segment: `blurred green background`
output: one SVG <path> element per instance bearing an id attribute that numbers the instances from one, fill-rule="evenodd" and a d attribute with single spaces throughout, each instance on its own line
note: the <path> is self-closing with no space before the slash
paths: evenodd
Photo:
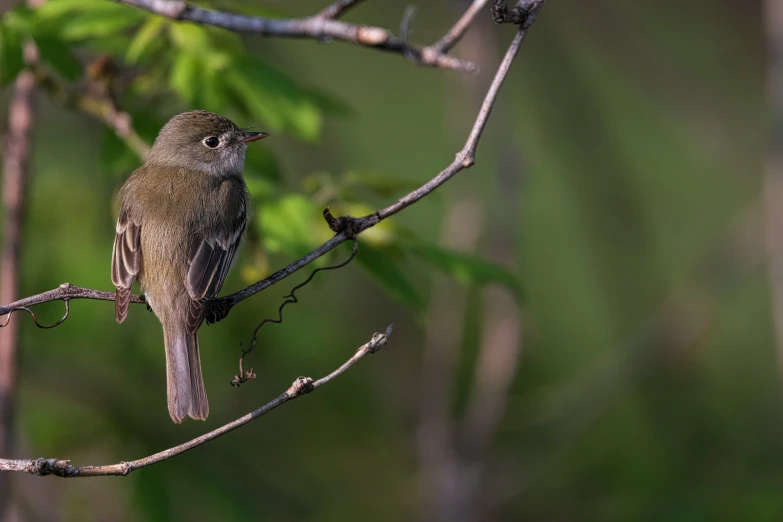
<path id="1" fill-rule="evenodd" d="M 779 521 L 783 516 L 783 436 L 780 374 L 770 318 L 767 275 L 754 229 L 767 134 L 763 21 L 760 2 L 708 1 L 553 0 L 545 6 L 511 71 L 479 148 L 476 165 L 412 207 L 361 237 L 357 261 L 336 272 L 324 272 L 298 293 L 302 303 L 287 308 L 283 325 L 265 325 L 250 361 L 259 377 L 238 389 L 229 386 L 240 352 L 259 320 L 273 315 L 288 289 L 308 275 L 306 270 L 239 305 L 222 323 L 201 329 L 202 360 L 212 413 L 207 421 L 173 425 L 167 416 L 161 328 L 153 315 L 136 305 L 124 325 L 115 324 L 111 302 L 75 301 L 70 318 L 54 330 L 39 330 L 21 314 L 17 457 L 62 457 L 78 465 L 128 461 L 176 445 L 244 414 L 284 391 L 299 374 L 317 378 L 335 369 L 375 332 L 396 324 L 389 345 L 316 393 L 194 451 L 122 478 L 68 480 L 15 476 L 13 497 L 21 520 L 104 521 L 213 520 L 538 520 Z M 330 237 L 319 215 L 323 205 L 355 216 L 386 205 L 446 167 L 460 148 L 514 28 L 494 25 L 484 12 L 454 54 L 480 64 L 478 75 L 419 67 L 398 56 L 345 44 L 245 36 L 164 20 L 133 8 L 96 0 L 51 0 L 35 14 L 18 7 L 4 14 L 0 121 L 7 121 L 14 38 L 32 33 L 47 71 L 65 84 L 82 86 L 85 64 L 106 54 L 120 67 L 111 89 L 147 142 L 171 115 L 192 108 L 207 108 L 273 134 L 249 152 L 247 176 L 254 203 L 254 231 L 223 291 L 233 292 L 279 268 Z M 68 283 L 108 290 L 114 194 L 141 160 L 103 124 L 39 92 L 23 257 L 22 296 Z M 417 1 L 410 39 L 423 45 L 437 40 L 468 4 L 458 0 Z M 306 16 L 327 5 L 321 1 L 215 1 L 208 6 L 256 15 Z M 408 0 L 367 1 L 349 12 L 345 20 L 396 29 Z M 42 321 L 60 318 L 62 302 L 40 306 Z M 345 244 L 328 259 L 337 262 L 350 252 Z"/>

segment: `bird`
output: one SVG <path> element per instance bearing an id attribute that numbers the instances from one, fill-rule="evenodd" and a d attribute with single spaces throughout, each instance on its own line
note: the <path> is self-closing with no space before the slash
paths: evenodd
<path id="1" fill-rule="evenodd" d="M 172 420 L 179 424 L 187 417 L 204 421 L 209 415 L 209 406 L 202 374 L 197 332 L 205 317 L 210 300 L 217 296 L 235 259 L 247 228 L 250 197 L 242 174 L 248 143 L 268 137 L 267 132 L 253 132 L 239 127 L 226 117 L 202 109 L 176 114 L 161 128 L 144 164 L 131 174 L 118 193 L 119 212 L 112 255 L 111 279 L 115 289 L 115 316 L 119 324 L 128 316 L 133 281 L 138 281 L 147 303 L 162 325 L 165 349 L 168 411 Z"/>

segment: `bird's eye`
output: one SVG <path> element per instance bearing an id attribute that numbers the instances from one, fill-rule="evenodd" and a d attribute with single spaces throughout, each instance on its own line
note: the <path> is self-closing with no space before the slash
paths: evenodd
<path id="1" fill-rule="evenodd" d="M 213 149 L 217 147 L 219 145 L 220 141 L 217 137 L 212 136 L 205 139 L 203 143 L 208 147 Z"/>

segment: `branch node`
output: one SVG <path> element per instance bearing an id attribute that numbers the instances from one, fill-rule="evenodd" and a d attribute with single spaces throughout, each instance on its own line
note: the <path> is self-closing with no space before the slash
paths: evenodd
<path id="1" fill-rule="evenodd" d="M 62 460 L 55 458 L 40 458 L 33 461 L 31 472 L 32 474 L 41 476 L 52 475 L 66 478 L 76 476 L 79 474 L 78 469 L 74 468 L 70 463 L 70 460 Z"/>
<path id="2" fill-rule="evenodd" d="M 166 15 L 174 19 L 179 20 L 183 20 L 187 18 L 187 15 L 192 8 L 184 1 L 172 1 L 167 7 Z"/>
<path id="3" fill-rule="evenodd" d="M 286 393 L 292 398 L 309 393 L 315 389 L 313 383 L 313 378 L 301 376 L 296 379 Z"/>
<path id="4" fill-rule="evenodd" d="M 463 149 L 455 155 L 455 161 L 463 168 L 469 168 L 475 164 L 474 150 L 465 150 Z"/>
<path id="5" fill-rule="evenodd" d="M 357 40 L 360 44 L 368 46 L 380 46 L 386 43 L 390 37 L 389 32 L 379 27 L 359 26 L 357 29 Z"/>
<path id="6" fill-rule="evenodd" d="M 390 336 L 393 330 L 393 324 L 390 324 L 386 329 L 385 333 L 374 333 L 370 341 L 366 346 L 366 348 L 369 353 L 375 353 L 379 351 L 381 347 L 387 343 Z"/>
<path id="7" fill-rule="evenodd" d="M 342 216 L 335 218 L 331 212 L 329 206 L 323 209 L 323 215 L 330 229 L 337 234 L 345 232 L 347 237 L 351 239 L 355 238 L 361 224 L 361 220 L 350 216 Z"/>
<path id="8" fill-rule="evenodd" d="M 332 4 L 325 8 L 316 15 L 317 18 L 336 19 L 340 18 L 346 11 L 362 0 L 337 0 Z"/>
<path id="9" fill-rule="evenodd" d="M 514 8 L 508 9 L 507 0 L 495 0 L 490 10 L 493 20 L 496 24 L 510 23 L 518 25 L 524 29 L 529 28 L 534 21 L 538 11 L 546 0 L 518 0 Z"/>

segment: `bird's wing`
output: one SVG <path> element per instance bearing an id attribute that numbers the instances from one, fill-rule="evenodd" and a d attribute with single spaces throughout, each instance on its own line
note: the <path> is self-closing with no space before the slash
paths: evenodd
<path id="1" fill-rule="evenodd" d="M 142 258 L 140 246 L 140 235 L 141 227 L 139 223 L 132 219 L 127 210 L 122 210 L 118 219 L 112 257 L 111 279 L 116 288 L 115 309 L 116 320 L 120 323 L 126 318 L 130 301 L 132 284 L 138 274 L 141 264 Z"/>
<path id="2" fill-rule="evenodd" d="M 195 332 L 203 321 L 206 302 L 217 296 L 234 261 L 241 240 L 247 225 L 246 217 L 242 214 L 230 227 L 223 228 L 212 234 L 208 234 L 195 238 L 191 245 L 188 258 L 188 265 L 185 280 L 186 287 L 191 298 L 188 317 L 188 327 L 191 332 Z"/>

